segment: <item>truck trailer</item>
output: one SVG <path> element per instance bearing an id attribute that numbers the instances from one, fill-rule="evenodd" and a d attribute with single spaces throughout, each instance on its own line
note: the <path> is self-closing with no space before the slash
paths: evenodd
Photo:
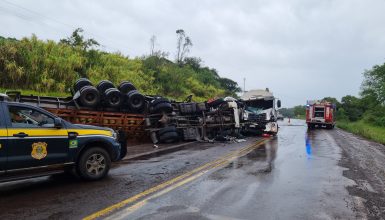
<path id="1" fill-rule="evenodd" d="M 74 95 L 67 97 L 54 97 L 30 95 L 24 95 L 17 91 L 8 91 L 7 94 L 12 101 L 31 105 L 42 108 L 74 124 L 82 124 L 106 127 L 114 129 L 119 135 L 119 140 L 123 147 L 131 143 L 146 142 L 150 140 L 154 143 L 168 143 L 180 140 L 211 140 L 217 138 L 217 136 L 224 136 L 232 134 L 241 127 L 239 117 L 241 109 L 238 109 L 238 103 L 236 99 L 221 98 L 213 100 L 212 102 L 203 102 L 199 103 L 191 101 L 192 95 L 182 102 L 173 101 L 160 96 L 143 95 L 133 88 L 132 84 L 128 82 L 122 82 L 118 87 L 118 91 L 110 81 L 102 80 L 95 88 L 88 79 L 79 79 L 75 84 L 72 93 Z M 115 95 L 110 95 L 112 90 Z"/>

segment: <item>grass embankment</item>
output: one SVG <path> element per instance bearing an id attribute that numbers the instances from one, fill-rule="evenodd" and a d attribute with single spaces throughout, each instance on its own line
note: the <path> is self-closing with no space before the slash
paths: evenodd
<path id="1" fill-rule="evenodd" d="M 337 121 L 337 126 L 342 129 L 361 136 L 380 143 L 385 145 L 385 127 L 380 127 L 368 124 L 362 121 L 352 122 L 347 122 Z"/>

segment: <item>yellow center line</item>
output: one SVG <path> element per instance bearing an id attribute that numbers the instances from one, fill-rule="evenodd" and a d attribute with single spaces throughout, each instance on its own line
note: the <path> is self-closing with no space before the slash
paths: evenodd
<path id="1" fill-rule="evenodd" d="M 227 160 L 221 162 L 221 163 L 217 164 L 209 169 L 208 170 L 204 170 L 196 174 L 174 184 L 144 199 L 128 207 L 123 210 L 123 216 L 111 216 L 107 219 L 112 219 L 116 220 L 120 219 L 125 218 L 133 212 L 139 209 L 148 203 L 149 200 L 154 199 L 186 184 L 196 179 L 210 171 L 214 169 L 214 168 L 223 167 L 228 164 L 233 160 L 238 158 L 234 156 L 234 157 Z"/>
<path id="2" fill-rule="evenodd" d="M 230 153 L 214 161 L 208 163 L 197 168 L 182 175 L 153 187 L 127 199 L 96 212 L 82 219 L 85 220 L 92 220 L 100 217 L 105 216 L 110 213 L 125 206 L 138 200 L 153 193 L 158 192 L 170 186 L 174 185 L 169 191 L 178 187 L 187 183 L 197 178 L 205 173 L 210 170 L 223 165 L 238 157 L 247 153 L 259 146 L 263 144 L 267 140 L 265 139 L 257 142 L 244 148 Z M 139 207 L 142 205 L 136 204 L 130 207 L 131 208 L 135 207 Z M 144 202 L 139 203 L 143 205 L 147 202 L 142 201 Z M 208 169 L 202 172 L 200 172 L 205 169 Z M 168 192 L 167 189 L 165 193 Z"/>

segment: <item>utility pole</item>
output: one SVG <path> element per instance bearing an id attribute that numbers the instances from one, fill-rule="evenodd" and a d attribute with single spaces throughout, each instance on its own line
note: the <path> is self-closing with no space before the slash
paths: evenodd
<path id="1" fill-rule="evenodd" d="M 244 81 L 243 92 L 244 94 L 246 92 L 245 88 L 245 84 L 246 78 L 244 78 L 243 81 Z"/>

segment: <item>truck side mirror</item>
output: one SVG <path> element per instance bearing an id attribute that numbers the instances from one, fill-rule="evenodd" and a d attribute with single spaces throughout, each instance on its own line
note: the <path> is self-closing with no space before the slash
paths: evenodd
<path id="1" fill-rule="evenodd" d="M 281 108 L 281 100 L 277 100 L 277 107 L 280 108 Z"/>
<path id="2" fill-rule="evenodd" d="M 59 118 L 54 118 L 54 127 L 58 129 L 62 128 L 63 126 L 62 120 Z"/>

